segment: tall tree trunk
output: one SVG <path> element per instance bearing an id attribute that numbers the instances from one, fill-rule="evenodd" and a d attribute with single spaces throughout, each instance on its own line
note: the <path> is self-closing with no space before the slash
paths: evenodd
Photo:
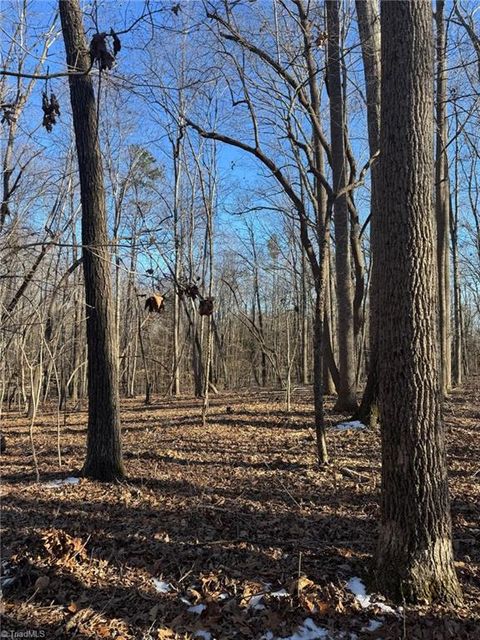
<path id="1" fill-rule="evenodd" d="M 451 339 L 450 316 L 450 243 L 449 178 L 447 149 L 447 117 L 446 108 L 447 100 L 446 49 L 446 36 L 444 16 L 444 0 L 437 0 L 435 16 L 436 24 L 437 78 L 436 105 L 436 152 L 435 193 L 437 233 L 437 262 L 439 289 L 439 316 L 442 390 L 445 395 L 451 387 Z"/>
<path id="2" fill-rule="evenodd" d="M 463 327 L 461 303 L 461 294 L 459 264 L 458 239 L 458 215 L 459 211 L 458 202 L 458 167 L 459 155 L 458 134 L 455 138 L 454 185 L 454 200 L 452 206 L 452 195 L 450 191 L 450 227 L 452 254 L 453 272 L 454 312 L 453 360 L 452 361 L 452 381 L 455 386 L 459 386 L 462 384 L 463 372 Z M 456 105 L 454 109 L 455 119 L 455 132 L 458 133 L 458 115 Z"/>
<path id="3" fill-rule="evenodd" d="M 381 45 L 380 20 L 377 0 L 356 0 L 356 7 L 364 67 L 367 103 L 367 116 L 368 134 L 370 155 L 373 156 L 379 149 L 380 123 L 380 97 L 381 75 L 380 49 Z M 369 307 L 369 356 L 367 382 L 359 409 L 354 417 L 370 424 L 375 421 L 377 413 L 376 407 L 377 397 L 377 348 L 378 320 L 379 312 L 376 298 L 378 271 L 375 259 L 378 222 L 380 210 L 378 206 L 378 181 L 379 169 L 378 161 L 372 164 L 370 176 L 371 186 L 370 221 L 370 243 L 372 259 Z"/>
<path id="4" fill-rule="evenodd" d="M 379 224 L 375 258 L 378 262 L 378 304 L 383 314 L 378 339 L 379 402 L 382 431 L 382 479 L 381 520 L 376 559 L 378 584 L 383 592 L 398 601 L 456 602 L 460 601 L 460 590 L 453 562 L 446 462 L 439 379 L 436 272 L 432 197 L 433 171 L 433 43 L 431 3 L 426 1 L 384 1 L 381 6 L 382 44 L 382 76 L 379 202 L 382 214 Z"/>
<path id="5" fill-rule="evenodd" d="M 118 390 L 118 361 L 115 341 L 110 259 L 108 248 L 107 220 L 102 165 L 98 137 L 97 111 L 92 79 L 89 74 L 78 74 L 79 70 L 85 72 L 90 68 L 88 47 L 84 32 L 81 13 L 78 0 L 60 0 L 59 7 L 68 68 L 76 73 L 69 76 L 70 93 L 79 169 L 82 210 L 82 236 L 87 324 L 89 413 L 88 420 L 87 454 L 83 469 L 84 475 L 101 481 L 110 481 L 124 476 L 121 447 Z"/>
<path id="6" fill-rule="evenodd" d="M 337 285 L 339 363 L 340 382 L 338 399 L 336 406 L 337 410 L 351 411 L 357 407 L 355 383 L 355 352 L 353 310 L 353 292 L 352 287 L 350 237 L 349 233 L 350 221 L 346 194 L 335 199 L 334 206 L 335 258 Z M 347 185 L 347 168 L 344 137 L 345 133 L 344 110 L 340 68 L 339 29 L 339 1 L 330 0 L 326 3 L 327 11 L 328 49 L 327 64 L 327 74 L 330 99 L 330 118 L 333 188 L 334 193 L 337 193 Z"/>
<path id="7" fill-rule="evenodd" d="M 182 242 L 180 218 L 181 210 L 180 194 L 182 167 L 182 161 L 181 156 L 183 145 L 183 137 L 184 133 L 183 128 L 180 128 L 177 134 L 175 142 L 173 145 L 174 173 L 174 201 L 173 205 L 174 223 L 174 288 L 175 286 L 173 305 L 173 362 L 172 393 L 176 396 L 180 396 L 180 381 L 181 377 L 180 366 L 180 342 L 181 324 L 180 301 L 176 288 L 181 278 L 181 267 L 183 242 Z"/>

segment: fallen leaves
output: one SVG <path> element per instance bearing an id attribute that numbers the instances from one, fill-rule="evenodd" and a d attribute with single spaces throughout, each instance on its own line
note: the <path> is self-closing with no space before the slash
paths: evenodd
<path id="1" fill-rule="evenodd" d="M 377 633 L 370 619 L 377 609 L 363 610 L 346 588 L 347 580 L 366 568 L 375 543 L 372 534 L 378 515 L 379 448 L 378 435 L 371 431 L 331 431 L 337 467 L 352 470 L 351 476 L 318 471 L 307 425 L 311 419 L 311 398 L 299 398 L 287 423 L 281 408 L 265 396 L 260 399 L 232 395 L 211 398 L 211 423 L 206 431 L 201 424 L 198 401 L 187 398 L 162 402 L 147 408 L 135 402 L 126 403 L 123 413 L 126 452 L 136 452 L 128 461 L 129 480 L 123 485 L 99 485 L 83 479 L 76 485 L 48 491 L 30 481 L 27 421 L 7 415 L 2 431 L 8 430 L 9 451 L 4 464 L 7 476 L 3 486 L 3 544 L 10 567 L 4 578 L 10 585 L 3 604 L 5 615 L 19 625 L 50 629 L 52 637 L 183 640 L 195 638 L 258 640 L 270 630 L 272 639 L 326 628 L 367 637 L 401 637 L 403 622 L 379 609 L 384 624 Z M 467 405 L 456 403 L 450 435 L 454 523 L 459 574 L 465 589 L 466 605 L 453 612 L 431 608 L 407 610 L 407 637 L 472 639 L 480 615 L 478 513 L 480 485 L 474 475 L 478 436 Z M 46 482 L 59 476 L 52 440 L 57 432 L 50 416 L 40 416 L 39 440 L 41 481 Z M 60 436 L 74 467 L 84 450 L 83 414 L 71 414 L 68 422 L 75 427 Z M 356 481 L 359 474 L 367 480 L 363 484 Z"/>

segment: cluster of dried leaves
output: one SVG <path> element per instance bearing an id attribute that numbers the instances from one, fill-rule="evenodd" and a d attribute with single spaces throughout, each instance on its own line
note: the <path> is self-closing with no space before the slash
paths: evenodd
<path id="1" fill-rule="evenodd" d="M 7 575 L 2 606 L 3 628 L 10 630 L 43 630 L 46 638 L 186 639 L 196 637 L 254 640 L 271 630 L 274 637 L 288 637 L 308 617 L 330 632 L 330 638 L 385 638 L 473 640 L 479 638 L 480 618 L 479 442 L 478 380 L 463 394 L 452 395 L 447 414 L 454 532 L 457 567 L 466 599 L 462 608 L 408 607 L 397 616 L 362 608 L 345 586 L 349 578 L 360 574 L 368 584 L 369 561 L 374 548 L 378 505 L 380 458 L 379 434 L 373 431 L 331 432 L 329 438 L 335 465 L 325 473 L 316 469 L 310 394 L 298 392 L 292 415 L 284 414 L 281 397 L 266 393 L 214 396 L 208 429 L 201 428 L 201 402 L 193 399 L 159 400 L 156 405 L 144 407 L 140 400 L 125 402 L 123 414 L 125 454 L 129 478 L 124 484 L 101 485 L 83 479 L 79 484 L 49 489 L 44 483 L 78 469 L 84 453 L 86 413 L 68 414 L 60 435 L 65 466 L 59 471 L 56 456 L 56 414 L 44 415 L 37 422 L 35 436 L 42 483 L 34 484 L 27 418 L 10 415 L 3 420 L 9 446 L 4 456 L 2 557 L 7 563 L 1 572 Z M 383 622 L 380 628 L 368 631 L 372 617 Z M 154 578 L 169 586 L 159 593 Z"/>

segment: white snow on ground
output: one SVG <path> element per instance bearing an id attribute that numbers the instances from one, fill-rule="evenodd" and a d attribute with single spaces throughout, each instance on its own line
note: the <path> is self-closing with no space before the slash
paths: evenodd
<path id="1" fill-rule="evenodd" d="M 172 590 L 172 586 L 168 583 L 156 578 L 153 578 L 152 581 L 154 585 L 155 589 L 158 593 L 167 593 L 171 591 Z"/>
<path id="2" fill-rule="evenodd" d="M 356 598 L 362 607 L 363 608 L 367 608 L 371 603 L 371 598 L 367 595 L 365 586 L 360 578 L 356 577 L 352 577 L 347 584 L 347 589 L 356 596 Z"/>
<path id="3" fill-rule="evenodd" d="M 293 634 L 287 637 L 276 636 L 270 629 L 264 633 L 260 640 L 332 640 L 336 639 L 351 640 L 358 640 L 358 636 L 355 632 L 341 631 L 333 634 L 327 629 L 318 625 L 310 618 L 306 618 Z M 375 607 L 385 613 L 391 613 L 398 615 L 397 611 L 381 602 L 374 600 L 367 594 L 365 586 L 360 578 L 354 577 L 347 582 L 347 589 L 353 593 L 362 608 Z M 262 601 L 266 592 L 262 592 L 251 597 L 247 605 L 247 609 L 262 610 L 266 608 Z M 364 632 L 374 632 L 384 625 L 383 618 L 378 619 L 372 619 L 360 630 Z M 187 612 L 200 615 L 206 608 L 205 604 L 192 605 L 188 599 L 181 596 L 180 600 L 188 606 Z M 158 593 L 167 593 L 173 589 L 172 585 L 159 579 L 153 578 L 152 580 Z M 216 640 L 209 631 L 201 629 L 194 632 L 194 637 L 203 640 Z M 289 597 L 289 593 L 286 589 L 282 588 L 275 591 L 266 593 L 273 597 L 280 598 Z M 218 599 L 224 599 L 228 597 L 226 593 L 221 595 Z"/>
<path id="4" fill-rule="evenodd" d="M 329 639 L 329 633 L 327 629 L 317 626 L 315 622 L 310 618 L 306 618 L 301 626 L 297 628 L 297 631 L 292 635 L 285 638 L 278 638 L 270 631 L 268 631 L 263 635 L 261 640 L 314 640 Z"/>
<path id="5" fill-rule="evenodd" d="M 362 608 L 366 608 L 373 606 L 385 613 L 389 613 L 397 615 L 397 611 L 382 602 L 376 601 L 372 601 L 371 595 L 367 595 L 365 586 L 360 578 L 354 577 L 347 582 L 347 589 L 353 593 Z"/>
<path id="6" fill-rule="evenodd" d="M 339 423 L 331 427 L 332 430 L 337 430 L 341 431 L 346 430 L 361 430 L 366 429 L 366 425 L 361 422 L 357 420 L 358 421 L 348 421 Z"/>
<path id="7" fill-rule="evenodd" d="M 44 487 L 49 488 L 57 488 L 68 485 L 75 485 L 80 482 L 80 478 L 76 477 L 66 477 L 68 478 L 53 480 L 43 484 Z"/>
<path id="8" fill-rule="evenodd" d="M 206 608 L 206 605 L 204 604 L 197 604 L 199 605 L 190 606 L 187 610 L 188 612 L 193 613 L 200 615 Z"/>

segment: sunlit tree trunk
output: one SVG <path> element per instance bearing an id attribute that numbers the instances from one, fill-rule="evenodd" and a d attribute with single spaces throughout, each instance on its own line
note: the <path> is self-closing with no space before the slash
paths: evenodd
<path id="1" fill-rule="evenodd" d="M 356 7 L 364 67 L 367 104 L 367 118 L 369 147 L 371 156 L 378 152 L 379 146 L 380 124 L 380 87 L 381 79 L 380 56 L 381 37 L 380 28 L 380 18 L 377 0 L 356 0 Z M 377 383 L 376 375 L 377 371 L 377 339 L 379 311 L 376 298 L 378 270 L 375 259 L 373 259 L 371 269 L 369 308 L 369 352 L 367 382 L 359 409 L 355 417 L 368 424 L 374 422 L 376 417 Z M 370 237 L 371 255 L 375 256 L 380 211 L 378 204 L 378 178 L 379 166 L 377 161 L 372 165 L 370 174 L 371 190 L 370 215 Z"/>
<path id="2" fill-rule="evenodd" d="M 431 5 L 429 1 L 382 1 L 381 10 L 382 40 L 382 74 L 379 199 L 382 215 L 379 220 L 375 259 L 378 263 L 378 305 L 382 314 L 378 337 L 379 406 L 382 431 L 382 478 L 381 519 L 376 559 L 376 574 L 380 590 L 398 602 L 459 602 L 460 592 L 453 561 L 444 432 L 442 415 L 439 361 L 438 355 L 437 300 L 433 197 L 433 42 Z"/>
<path id="3" fill-rule="evenodd" d="M 452 372 L 452 383 L 456 386 L 461 386 L 463 378 L 463 326 L 459 260 L 458 231 L 459 233 L 459 213 L 458 192 L 459 188 L 458 173 L 459 152 L 458 135 L 455 136 L 454 172 L 454 196 L 452 205 L 452 195 L 450 192 L 450 228 L 453 270 L 454 318 L 453 345 Z M 455 133 L 458 134 L 458 116 L 456 104 L 454 108 L 455 122 Z"/>
<path id="4" fill-rule="evenodd" d="M 446 49 L 446 37 L 444 15 L 444 0 L 437 0 L 435 13 L 436 27 L 437 77 L 436 104 L 436 160 L 435 183 L 436 220 L 437 230 L 437 261 L 439 292 L 439 318 L 441 365 L 441 383 L 443 393 L 447 393 L 451 387 L 451 339 L 450 316 L 450 218 L 449 177 L 447 149 L 447 119 L 446 106 L 447 102 Z"/>
<path id="5" fill-rule="evenodd" d="M 353 295 L 351 271 L 350 220 L 346 195 L 335 198 L 334 207 L 335 259 L 337 286 L 339 365 L 340 381 L 338 392 L 337 409 L 349 411 L 357 407 L 355 384 L 356 373 L 353 311 Z M 345 133 L 344 110 L 340 68 L 339 25 L 339 4 L 337 0 L 330 0 L 326 4 L 327 12 L 328 52 L 327 63 L 327 72 L 330 101 L 330 120 L 333 186 L 333 190 L 336 194 L 347 186 L 347 169 L 344 137 Z"/>
<path id="6" fill-rule="evenodd" d="M 118 387 L 118 362 L 115 338 L 114 311 L 111 278 L 111 258 L 108 246 L 107 219 L 102 165 L 98 137 L 97 109 L 91 76 L 85 73 L 90 66 L 88 47 L 84 32 L 81 12 L 78 0 L 60 0 L 59 7 L 68 67 L 73 73 L 69 77 L 70 94 L 77 151 L 82 209 L 82 238 L 87 324 L 89 413 L 88 422 L 87 454 L 83 469 L 84 475 L 99 480 L 108 481 L 123 477 L 124 473 L 121 450 Z"/>

